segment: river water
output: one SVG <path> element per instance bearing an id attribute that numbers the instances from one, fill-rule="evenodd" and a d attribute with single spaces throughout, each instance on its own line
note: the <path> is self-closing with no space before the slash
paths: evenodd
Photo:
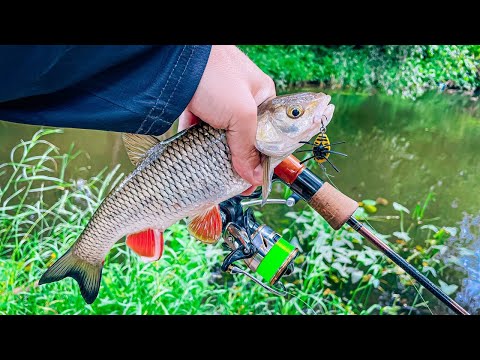
<path id="1" fill-rule="evenodd" d="M 334 117 L 326 132 L 332 142 L 343 141 L 347 143 L 334 146 L 335 150 L 348 154 L 348 158 L 334 155 L 329 158 L 340 170 L 339 174 L 326 164 L 326 173 L 312 161 L 308 165 L 325 180 L 329 180 L 346 194 L 357 200 L 384 198 L 390 202 L 387 206 L 378 206 L 378 212 L 372 215 L 371 223 L 377 230 L 387 233 L 398 229 L 398 220 L 383 221 L 385 216 L 396 215 L 391 202 L 398 202 L 410 209 L 424 200 L 430 191 L 434 191 L 434 201 L 429 203 L 425 218 L 438 218 L 431 223 L 441 226 L 453 226 L 462 219 L 464 213 L 475 214 L 480 212 L 480 164 L 478 155 L 480 148 L 480 104 L 465 97 L 450 95 L 428 95 L 414 102 L 389 96 L 375 96 L 329 92 L 336 107 Z M 76 167 L 69 175 L 73 178 L 87 178 L 94 175 L 106 166 L 112 168 L 119 163 L 123 172 L 129 172 L 132 168 L 124 150 L 119 133 L 76 129 L 65 129 L 63 134 L 48 135 L 48 140 L 65 152 L 73 144 L 85 153 L 75 160 Z M 23 125 L 0 121 L 0 162 L 8 161 L 11 148 L 22 139 L 28 140 L 40 127 Z M 265 211 L 265 219 L 271 221 L 273 226 L 282 224 L 281 215 L 286 209 L 274 204 Z M 306 154 L 298 154 L 303 159 Z"/>

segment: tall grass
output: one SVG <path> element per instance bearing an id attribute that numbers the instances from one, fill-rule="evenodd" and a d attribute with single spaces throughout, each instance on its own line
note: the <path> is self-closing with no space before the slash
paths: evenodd
<path id="1" fill-rule="evenodd" d="M 285 214 L 293 220 L 291 226 L 283 230 L 284 237 L 301 247 L 301 253 L 295 261 L 296 267 L 295 273 L 283 280 L 289 296 L 280 297 L 267 293 L 259 286 L 240 275 L 234 276 L 220 272 L 220 265 L 227 252 L 220 244 L 206 246 L 190 237 L 183 223 L 178 223 L 167 230 L 165 252 L 160 261 L 144 265 L 120 240 L 106 258 L 99 296 L 92 305 L 85 304 L 76 283 L 69 278 L 56 283 L 38 286 L 38 280 L 46 269 L 73 244 L 102 200 L 123 176 L 118 166 L 110 170 L 106 169 L 88 179 L 73 179 L 68 177 L 75 167 L 75 159 L 82 154 L 72 148 L 62 155 L 55 146 L 46 140 L 50 134 L 61 130 L 39 130 L 29 141 L 23 141 L 12 149 L 10 161 L 0 165 L 0 313 L 5 314 L 387 314 L 429 312 L 429 299 L 422 290 L 414 290 L 412 280 L 375 250 L 365 244 L 359 235 L 348 229 L 333 231 L 319 215 L 308 209 Z M 421 250 L 403 239 L 403 243 L 393 242 L 421 270 L 435 280 L 448 266 L 438 260 L 436 245 L 443 240 L 435 239 L 436 244 L 425 242 Z M 402 223 L 402 232 L 414 231 Z M 423 216 L 425 209 L 421 208 L 415 216 Z M 402 213 L 409 211 L 398 207 Z M 446 312 L 443 307 L 436 312 Z"/>

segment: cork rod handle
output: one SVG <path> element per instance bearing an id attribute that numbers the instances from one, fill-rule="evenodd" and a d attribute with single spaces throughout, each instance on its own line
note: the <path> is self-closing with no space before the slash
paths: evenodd
<path id="1" fill-rule="evenodd" d="M 358 207 L 358 203 L 341 192 L 328 183 L 324 183 L 321 187 L 308 202 L 312 208 L 318 212 L 330 225 L 333 229 L 337 230 L 344 224 L 345 224 Z"/>

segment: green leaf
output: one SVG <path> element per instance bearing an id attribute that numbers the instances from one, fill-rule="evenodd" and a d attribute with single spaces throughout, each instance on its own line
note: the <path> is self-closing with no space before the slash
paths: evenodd
<path id="1" fill-rule="evenodd" d="M 368 217 L 368 215 L 363 207 L 358 207 L 356 211 L 355 211 L 353 215 L 356 220 L 366 220 Z"/>
<path id="2" fill-rule="evenodd" d="M 392 204 L 395 210 L 400 212 L 404 211 L 403 212 L 410 214 L 410 212 L 407 208 L 400 204 L 396 202 L 392 202 L 394 203 Z"/>
<path id="3" fill-rule="evenodd" d="M 444 228 L 450 235 L 455 236 L 456 236 L 457 232 L 457 228 L 453 227 L 444 227 Z"/>
<path id="4" fill-rule="evenodd" d="M 439 283 L 442 291 L 449 295 L 453 294 L 458 288 L 458 286 L 454 284 L 449 285 L 443 281 L 439 279 Z"/>
<path id="5" fill-rule="evenodd" d="M 255 218 L 258 218 L 263 216 L 263 213 L 257 210 L 254 210 L 254 214 Z"/>
<path id="6" fill-rule="evenodd" d="M 377 211 L 377 207 L 372 205 L 368 205 L 364 204 L 364 208 L 367 213 L 372 214 L 376 213 Z"/>
<path id="7" fill-rule="evenodd" d="M 392 234 L 398 238 L 399 239 L 406 241 L 410 241 L 411 239 L 407 232 L 393 232 Z"/>
<path id="8" fill-rule="evenodd" d="M 351 274 L 351 280 L 354 285 L 356 283 L 363 277 L 364 273 L 364 272 L 360 270 L 353 270 Z"/>
<path id="9" fill-rule="evenodd" d="M 435 277 L 437 277 L 437 273 L 435 269 L 432 267 L 428 266 L 424 266 L 423 268 L 423 272 L 426 273 L 430 273 Z"/>
<path id="10" fill-rule="evenodd" d="M 428 225 L 424 225 L 419 228 L 422 229 L 427 229 L 432 231 L 436 233 L 437 231 L 438 233 L 438 228 L 435 226 L 431 224 L 426 224 Z"/>

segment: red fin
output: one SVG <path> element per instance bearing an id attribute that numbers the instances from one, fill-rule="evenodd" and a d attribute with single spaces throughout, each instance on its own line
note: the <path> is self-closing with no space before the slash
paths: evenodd
<path id="1" fill-rule="evenodd" d="M 148 229 L 143 231 L 133 234 L 128 235 L 126 239 L 126 245 L 132 249 L 136 253 L 141 256 L 142 260 L 145 262 L 149 262 L 158 260 L 162 256 L 164 247 L 164 242 L 163 233 L 158 229 Z"/>
<path id="2" fill-rule="evenodd" d="M 189 233 L 202 242 L 209 244 L 216 243 L 220 238 L 222 230 L 222 222 L 219 207 L 220 206 L 216 205 L 215 206 L 195 216 L 189 220 L 188 225 Z"/>

